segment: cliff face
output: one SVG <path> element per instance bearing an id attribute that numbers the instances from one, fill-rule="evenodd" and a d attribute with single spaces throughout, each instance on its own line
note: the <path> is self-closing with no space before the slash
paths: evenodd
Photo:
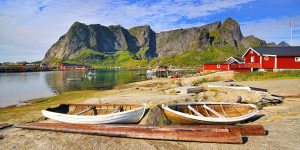
<path id="1" fill-rule="evenodd" d="M 147 49 L 142 57 L 145 58 L 151 58 L 156 57 L 155 46 L 155 34 L 149 26 L 142 26 L 133 28 L 128 30 L 123 28 L 119 25 L 115 26 L 110 26 L 106 27 L 98 24 L 94 25 L 87 25 L 77 22 L 75 22 L 66 34 L 60 37 L 58 41 L 54 44 L 51 47 L 48 51 L 45 56 L 44 61 L 45 62 L 51 58 L 68 59 L 72 58 L 80 51 L 86 49 L 90 49 L 104 53 L 115 53 L 119 51 L 123 51 L 128 50 L 132 53 L 137 53 L 141 49 Z"/>
<path id="2" fill-rule="evenodd" d="M 103 53 L 112 54 L 122 51 L 128 51 L 131 53 L 136 55 L 138 59 L 151 59 L 155 57 L 160 57 L 173 56 L 189 50 L 195 50 L 199 51 L 213 47 L 222 47 L 229 46 L 234 48 L 235 50 L 240 51 L 251 46 L 267 46 L 266 42 L 253 36 L 244 37 L 237 22 L 230 18 L 228 18 L 222 24 L 220 21 L 202 26 L 184 29 L 179 29 L 165 32 L 155 33 L 148 25 L 135 27 L 128 29 L 123 28 L 119 25 L 106 27 L 98 24 L 87 25 L 77 22 L 74 23 L 66 34 L 60 37 L 58 41 L 54 44 L 51 47 L 46 54 L 43 62 L 46 63 L 52 58 L 61 59 L 61 60 L 74 58 L 79 51 L 89 49 Z"/>

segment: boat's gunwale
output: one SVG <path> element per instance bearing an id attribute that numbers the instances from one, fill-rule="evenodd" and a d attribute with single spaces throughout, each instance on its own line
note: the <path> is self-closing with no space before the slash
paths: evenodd
<path id="1" fill-rule="evenodd" d="M 163 103 L 162 108 L 166 111 L 168 111 L 177 115 L 181 116 L 198 121 L 216 122 L 237 122 L 245 120 L 257 114 L 258 113 L 258 109 L 256 105 L 250 104 L 233 103 L 219 102 L 191 102 L 189 103 L 184 103 L 170 104 L 164 105 Z M 185 105 L 194 105 L 196 104 L 220 104 L 237 105 L 247 105 L 256 109 L 252 111 L 252 112 L 245 115 L 243 115 L 236 117 L 231 117 L 221 118 L 217 117 L 217 118 L 201 116 L 190 115 L 190 114 L 180 112 L 172 109 L 167 106 Z"/>
<path id="2" fill-rule="evenodd" d="M 87 116 L 81 115 L 73 115 L 60 113 L 46 110 L 42 110 L 42 114 L 48 113 L 46 114 L 52 114 L 56 116 L 58 116 L 58 115 L 62 117 L 71 117 L 75 119 L 75 118 L 77 119 L 90 117 L 88 118 L 96 118 L 98 119 L 103 117 L 104 118 L 113 116 L 117 115 L 121 115 L 129 113 L 143 109 L 143 114 L 140 118 L 140 120 L 143 116 L 146 110 L 146 104 L 142 104 L 144 105 L 140 105 L 142 106 L 134 109 L 121 112 L 112 113 L 108 114 L 100 115 Z M 92 104 L 85 104 L 88 105 L 94 105 Z M 72 105 L 76 105 L 78 104 L 74 104 Z M 81 105 L 80 103 L 79 105 Z M 85 105 L 84 103 L 83 105 Z"/>

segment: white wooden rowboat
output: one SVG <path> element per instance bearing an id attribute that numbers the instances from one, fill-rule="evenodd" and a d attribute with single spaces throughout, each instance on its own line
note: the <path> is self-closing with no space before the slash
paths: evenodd
<path id="1" fill-rule="evenodd" d="M 45 110 L 42 110 L 42 114 L 46 117 L 54 120 L 67 123 L 84 124 L 98 124 L 119 123 L 136 123 L 140 121 L 144 114 L 146 109 L 146 104 L 140 105 L 113 104 L 94 104 L 96 105 L 90 104 L 63 104 L 59 106 L 54 108 L 49 108 Z"/>
<path id="2" fill-rule="evenodd" d="M 207 87 L 212 88 L 226 88 L 230 89 L 243 90 L 251 91 L 251 88 L 246 86 L 229 86 L 215 85 L 207 84 Z"/>
<path id="3" fill-rule="evenodd" d="M 231 103 L 219 102 L 193 102 L 191 103 L 183 103 L 166 105 L 162 105 L 162 108 L 167 118 L 172 122 L 178 124 L 234 124 L 248 119 L 252 117 L 258 113 L 258 109 L 256 105 L 250 104 Z"/>

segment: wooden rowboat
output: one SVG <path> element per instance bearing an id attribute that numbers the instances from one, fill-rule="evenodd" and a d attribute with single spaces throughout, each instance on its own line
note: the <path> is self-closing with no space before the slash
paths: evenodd
<path id="1" fill-rule="evenodd" d="M 229 103 L 219 102 L 195 102 L 191 103 L 182 103 L 166 105 L 162 105 L 162 108 L 166 116 L 172 123 L 179 124 L 235 124 L 242 121 L 246 120 L 252 117 L 258 113 L 258 109 L 256 105 L 250 104 Z"/>
<path id="2" fill-rule="evenodd" d="M 118 104 L 62 104 L 57 107 L 53 108 L 49 108 L 45 110 L 42 110 L 42 114 L 46 117 L 54 120 L 67 123 L 84 124 L 96 124 L 119 123 L 136 123 L 140 121 L 144 114 L 146 109 L 146 105 L 140 105 Z"/>

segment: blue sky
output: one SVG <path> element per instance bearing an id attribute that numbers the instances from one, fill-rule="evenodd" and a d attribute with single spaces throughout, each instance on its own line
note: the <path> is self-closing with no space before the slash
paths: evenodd
<path id="1" fill-rule="evenodd" d="M 25 60 L 30 61 L 42 60 L 47 50 L 58 40 L 61 35 L 65 34 L 73 22 L 77 21 L 90 24 L 114 25 L 119 24 L 126 28 L 141 25 L 149 24 L 154 31 L 158 32 L 172 29 L 198 26 L 217 21 L 224 21 L 227 17 L 231 17 L 239 22 L 244 36 L 253 35 L 269 42 L 276 42 L 285 41 L 290 43 L 290 25 L 289 20 L 293 18 L 293 45 L 300 45 L 300 0 L 204 0 L 200 1 L 188 0 L 141 1 L 109 0 L 28 0 L 0 0 L 0 62 L 10 61 L 12 62 Z"/>

